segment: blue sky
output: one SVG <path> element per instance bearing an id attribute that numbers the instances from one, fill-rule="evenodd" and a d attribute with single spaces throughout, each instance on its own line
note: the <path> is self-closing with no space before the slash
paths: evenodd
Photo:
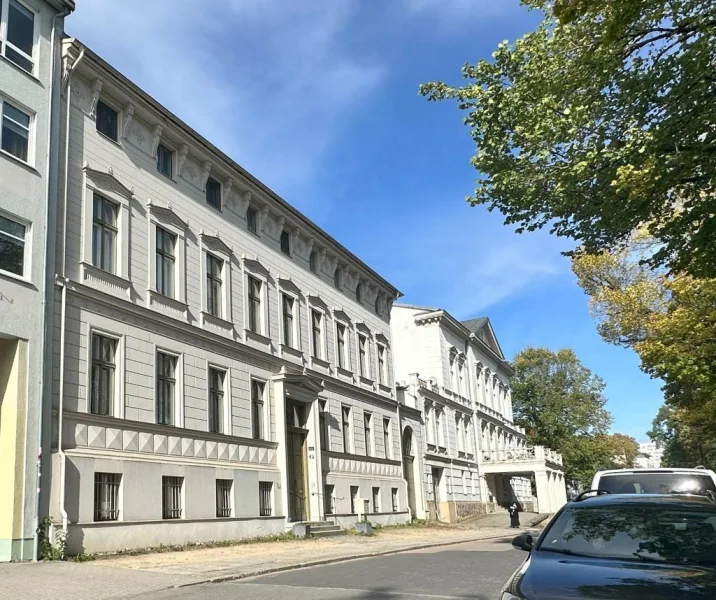
<path id="1" fill-rule="evenodd" d="M 607 345 L 598 338 L 585 298 L 560 252 L 569 244 L 541 232 L 520 236 L 502 225 L 501 215 L 465 204 L 476 175 L 469 163 L 474 148 L 456 105 L 428 103 L 416 93 L 420 83 L 439 79 L 458 84 L 461 64 L 489 56 L 502 39 L 513 40 L 536 24 L 539 16 L 519 6 L 518 0 L 272 0 L 123 0 L 119 9 L 115 0 L 83 0 L 67 24 L 68 30 L 325 229 L 402 290 L 408 303 L 444 307 L 460 319 L 489 315 L 508 358 L 527 345 L 574 348 L 585 364 L 606 380 L 609 408 L 615 416 L 614 430 L 643 439 L 662 400 L 660 385 L 640 372 L 634 353 Z"/>

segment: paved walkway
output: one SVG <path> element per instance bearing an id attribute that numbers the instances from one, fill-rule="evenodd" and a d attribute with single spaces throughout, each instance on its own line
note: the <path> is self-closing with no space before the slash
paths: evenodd
<path id="1" fill-rule="evenodd" d="M 415 548 L 452 544 L 472 540 L 513 536 L 515 530 L 494 528 L 469 530 L 443 527 L 407 527 L 383 529 L 375 536 L 368 538 L 351 535 L 329 538 L 240 545 L 229 547 L 108 558 L 86 563 L 62 562 L 34 564 L 0 564 L 0 599 L 35 600 L 49 597 L 53 600 L 100 600 L 131 597 L 158 590 L 204 582 L 229 580 L 305 566 L 397 552 Z"/>

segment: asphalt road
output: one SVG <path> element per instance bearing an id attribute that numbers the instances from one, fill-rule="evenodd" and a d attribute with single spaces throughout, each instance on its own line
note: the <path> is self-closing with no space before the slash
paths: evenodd
<path id="1" fill-rule="evenodd" d="M 164 591 L 142 597 L 151 600 L 326 600 L 330 599 L 401 600 L 412 598 L 437 599 L 469 598 L 483 600 L 496 599 L 504 582 L 526 557 L 524 552 L 512 548 L 508 540 L 504 542 L 472 542 L 458 545 L 411 552 L 284 572 L 235 582 L 211 584 Z"/>

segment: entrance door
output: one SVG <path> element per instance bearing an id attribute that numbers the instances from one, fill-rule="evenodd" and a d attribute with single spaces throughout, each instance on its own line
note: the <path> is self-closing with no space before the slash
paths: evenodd
<path id="1" fill-rule="evenodd" d="M 289 494 L 289 520 L 294 521 L 307 521 L 309 517 L 308 512 L 306 466 L 306 432 L 290 428 L 287 433 L 287 450 Z"/>
<path id="2" fill-rule="evenodd" d="M 431 470 L 432 480 L 432 484 L 433 500 L 435 504 L 436 515 L 439 521 L 441 517 L 441 512 L 440 505 L 441 501 L 440 496 L 440 485 L 442 473 L 442 468 L 437 468 L 433 467 Z"/>
<path id="3" fill-rule="evenodd" d="M 412 455 L 412 429 L 407 427 L 403 436 L 403 469 L 407 483 L 408 503 L 412 518 L 417 518 L 414 472 L 414 459 Z"/>

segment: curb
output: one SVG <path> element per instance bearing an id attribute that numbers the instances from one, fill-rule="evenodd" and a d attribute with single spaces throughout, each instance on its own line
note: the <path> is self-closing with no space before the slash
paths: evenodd
<path id="1" fill-rule="evenodd" d="M 424 549 L 456 545 L 465 543 L 505 539 L 511 536 L 502 535 L 489 537 L 464 539 L 464 540 L 422 544 L 396 549 L 331 558 L 267 568 L 249 572 L 204 579 L 172 586 L 167 589 L 175 589 L 207 584 L 228 582 L 275 573 L 311 567 L 334 564 L 367 558 L 377 557 Z"/>

